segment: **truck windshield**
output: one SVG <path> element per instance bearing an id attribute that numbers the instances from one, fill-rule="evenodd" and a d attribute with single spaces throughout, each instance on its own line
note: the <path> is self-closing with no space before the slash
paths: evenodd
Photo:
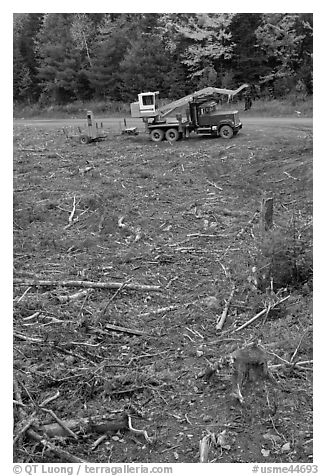
<path id="1" fill-rule="evenodd" d="M 142 98 L 143 105 L 153 105 L 154 103 L 154 99 L 153 95 L 143 95 Z"/>

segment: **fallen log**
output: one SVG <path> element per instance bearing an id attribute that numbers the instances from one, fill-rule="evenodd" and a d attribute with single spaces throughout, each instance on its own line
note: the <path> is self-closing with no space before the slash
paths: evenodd
<path id="1" fill-rule="evenodd" d="M 44 425 L 40 428 L 49 438 L 70 436 L 68 430 L 76 432 L 104 434 L 121 430 L 128 430 L 128 414 L 121 412 L 119 413 L 111 413 L 98 418 L 87 418 L 73 419 L 64 421 L 66 429 L 62 427 L 59 423 L 53 423 Z"/>
<path id="2" fill-rule="evenodd" d="M 18 278 L 13 278 L 13 285 L 28 286 L 61 287 L 82 287 L 86 288 L 109 289 L 118 289 L 125 283 L 115 282 L 96 282 L 75 280 L 71 281 L 57 280 L 34 280 Z M 154 285 L 145 285 L 134 283 L 126 283 L 123 288 L 138 291 L 161 291 L 161 287 Z"/>
<path id="3" fill-rule="evenodd" d="M 116 332 L 120 332 L 129 334 L 138 335 L 146 335 L 146 333 L 145 332 L 134 329 L 127 328 L 110 324 L 106 324 L 105 327 L 106 329 L 111 330 Z"/>
<path id="4" fill-rule="evenodd" d="M 73 432 L 75 431 L 84 433 L 94 433 L 102 435 L 109 435 L 118 431 L 128 430 L 135 434 L 140 434 L 144 436 L 145 440 L 149 443 L 153 443 L 153 438 L 150 438 L 146 430 L 138 430 L 132 426 L 130 415 L 124 412 L 115 412 L 117 413 L 112 413 L 99 417 L 84 418 L 72 420 L 68 420 L 64 422 L 65 429 L 61 424 L 55 423 L 44 425 L 41 428 L 44 433 L 49 437 L 60 437 L 69 436 L 69 432 Z"/>

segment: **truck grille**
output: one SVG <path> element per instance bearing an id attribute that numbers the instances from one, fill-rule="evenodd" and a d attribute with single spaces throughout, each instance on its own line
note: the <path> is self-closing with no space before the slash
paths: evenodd
<path id="1" fill-rule="evenodd" d="M 239 114 L 237 111 L 234 115 L 234 122 L 236 126 L 240 124 L 240 119 Z"/>

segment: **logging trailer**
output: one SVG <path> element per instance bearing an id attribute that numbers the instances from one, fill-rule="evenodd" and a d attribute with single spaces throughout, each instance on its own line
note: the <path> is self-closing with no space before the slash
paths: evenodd
<path id="1" fill-rule="evenodd" d="M 94 117 L 92 111 L 87 111 L 87 133 L 81 133 L 79 136 L 79 142 L 82 144 L 88 144 L 88 143 L 101 141 L 106 139 L 107 135 L 103 133 L 103 124 L 101 121 L 100 127 L 97 122 L 94 122 Z"/>
<path id="2" fill-rule="evenodd" d="M 229 139 L 236 135 L 242 127 L 238 111 L 236 110 L 225 110 L 219 109 L 222 98 L 226 96 L 228 102 L 243 89 L 249 87 L 245 83 L 236 90 L 223 89 L 211 87 L 207 87 L 166 105 L 158 108 L 157 101 L 158 91 L 152 92 L 147 92 L 138 94 L 138 101 L 131 103 L 131 117 L 136 118 L 142 118 L 145 125 L 145 129 L 150 135 L 152 141 L 159 142 L 166 139 L 170 142 L 174 142 L 182 138 L 189 138 L 191 131 L 199 135 L 207 135 Z"/>

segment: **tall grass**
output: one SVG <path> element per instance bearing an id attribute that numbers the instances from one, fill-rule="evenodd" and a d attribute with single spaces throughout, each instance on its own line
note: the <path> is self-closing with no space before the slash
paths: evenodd
<path id="1" fill-rule="evenodd" d="M 38 104 L 28 105 L 14 104 L 14 118 L 29 118 L 33 117 L 42 118 L 78 118 L 85 118 L 87 111 L 91 110 L 97 117 L 118 116 L 125 116 L 130 114 L 130 104 L 114 101 L 89 101 L 85 102 L 81 101 L 77 101 L 64 105 L 53 105 L 45 107 L 42 107 Z"/>
<path id="2" fill-rule="evenodd" d="M 38 104 L 28 105 L 14 104 L 14 118 L 75 118 L 85 118 L 86 113 L 89 109 L 98 117 L 118 116 L 117 117 L 129 116 L 130 112 L 130 104 L 116 101 L 90 101 L 86 102 L 76 101 L 66 105 L 54 105 L 42 107 Z M 304 117 L 312 117 L 313 113 L 313 101 L 312 97 L 303 99 L 289 96 L 288 98 L 280 99 L 258 99 L 253 102 L 252 107 L 249 111 L 245 111 L 245 114 L 251 116 L 267 116 L 271 117 L 288 116 L 296 115 L 298 110 Z M 227 109 L 237 109 L 244 112 L 244 101 L 240 101 L 228 105 Z M 170 100 L 162 101 L 162 103 L 167 103 L 171 102 Z"/>
<path id="3" fill-rule="evenodd" d="M 274 99 L 268 100 L 260 99 L 253 101 L 252 107 L 249 111 L 245 111 L 245 114 L 251 116 L 266 116 L 270 117 L 289 116 L 297 115 L 298 111 L 300 116 L 311 117 L 313 116 L 313 98 L 311 97 L 304 99 L 298 99 L 294 98 Z"/>

